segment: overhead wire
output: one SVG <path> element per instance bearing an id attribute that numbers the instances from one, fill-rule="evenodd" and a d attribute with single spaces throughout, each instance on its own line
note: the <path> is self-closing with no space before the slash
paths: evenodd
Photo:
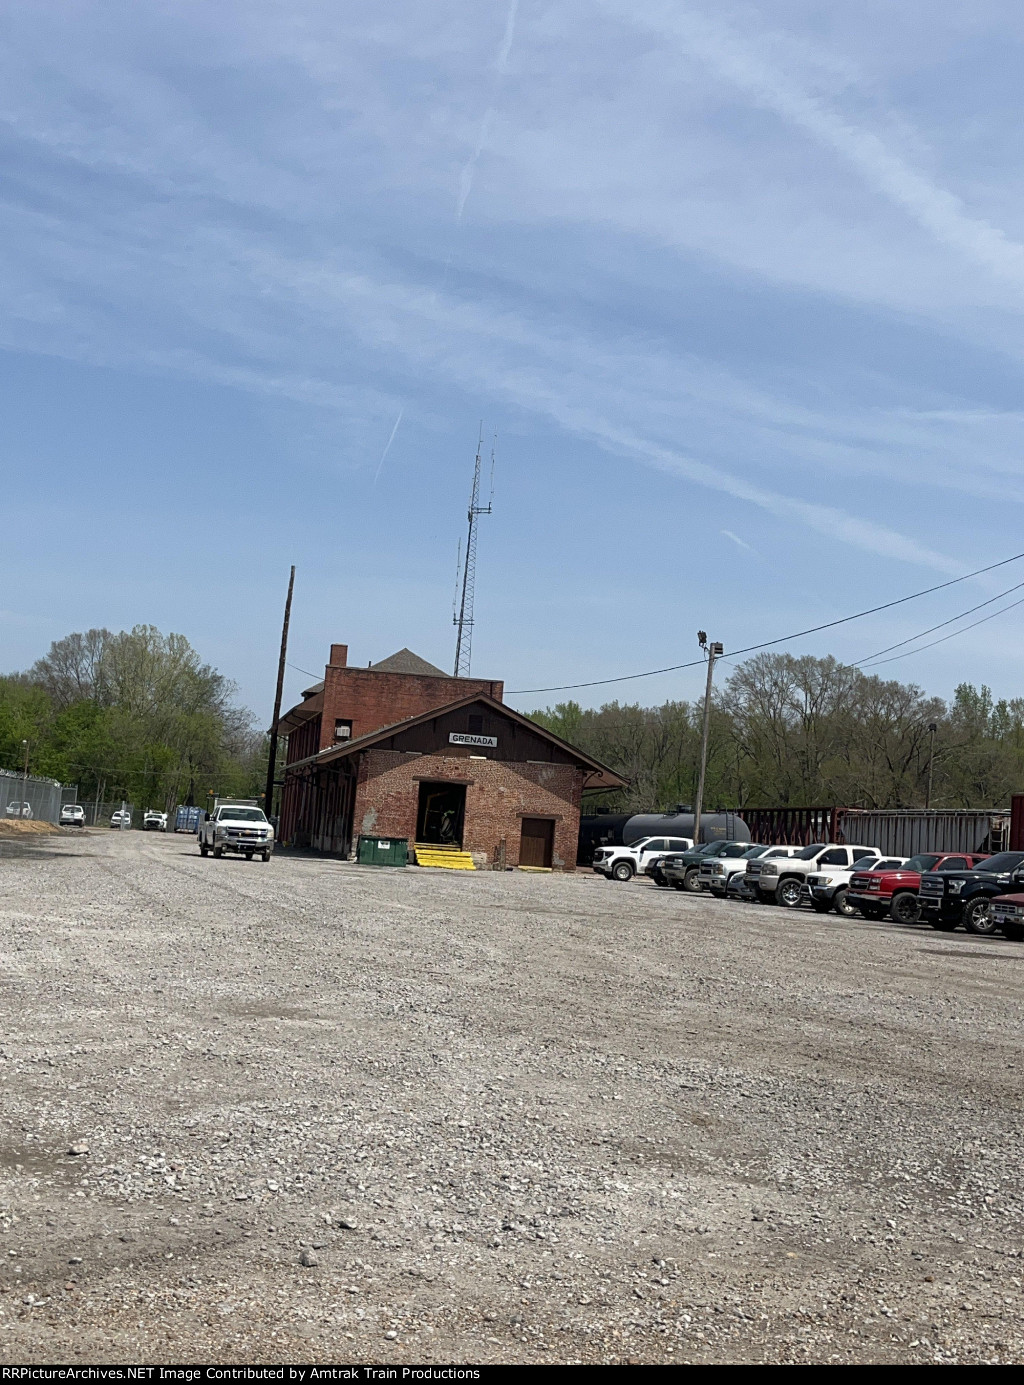
<path id="1" fill-rule="evenodd" d="M 1024 581 L 1007 589 L 969 609 L 903 640 L 856 661 L 852 661 L 854 666 L 861 667 L 878 660 L 882 662 L 890 662 L 890 660 L 882 660 L 881 656 L 912 643 L 934 632 L 958 621 L 1024 587 Z M 900 655 L 895 657 L 905 657 L 918 651 L 909 649 L 905 655 Z M 1011 603 L 1005 610 L 1011 609 L 1019 603 Z M 967 630 L 975 627 L 973 624 L 963 628 Z M 991 615 L 997 615 L 1001 612 L 995 612 Z M 923 648 L 933 647 L 930 645 Z M 951 632 L 955 634 L 962 632 Z M 974 622 L 979 624 L 984 622 Z"/>
<path id="2" fill-rule="evenodd" d="M 751 653 L 841 625 L 912 601 L 1020 560 L 1024 557 L 1024 552 L 947 581 L 897 599 L 828 622 L 767 641 L 730 652 L 730 658 Z M 705 662 L 700 658 L 675 665 L 637 673 L 564 685 L 522 689 L 507 690 L 507 696 L 575 690 L 640 679 L 700 666 Z"/>
<path id="3" fill-rule="evenodd" d="M 902 654 L 894 655 L 888 658 L 878 660 L 875 666 L 888 663 L 924 651 L 966 632 L 1019 606 L 1024 605 L 1024 596 L 997 611 L 992 612 L 978 620 L 964 627 L 916 649 L 906 651 Z"/>

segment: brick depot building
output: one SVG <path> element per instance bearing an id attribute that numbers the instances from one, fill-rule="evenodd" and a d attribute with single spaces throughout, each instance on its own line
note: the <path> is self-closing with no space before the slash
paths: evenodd
<path id="1" fill-rule="evenodd" d="M 334 644 L 323 682 L 304 691 L 303 701 L 281 717 L 276 730 L 288 738 L 279 832 L 281 843 L 348 857 L 362 834 L 405 838 L 411 843 L 458 846 L 472 853 L 478 866 L 575 868 L 582 792 L 622 786 L 623 781 L 606 766 L 502 704 L 502 681 L 451 677 L 406 649 L 368 668 L 348 667 L 347 646 Z"/>

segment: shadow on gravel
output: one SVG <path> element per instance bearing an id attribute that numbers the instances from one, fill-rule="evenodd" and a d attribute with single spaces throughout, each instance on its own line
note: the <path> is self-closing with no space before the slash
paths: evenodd
<path id="1" fill-rule="evenodd" d="M 922 947 L 918 951 L 935 955 L 958 957 L 977 957 L 989 960 L 1007 960 L 1018 961 L 1024 959 L 1024 951 L 1018 954 L 1006 952 L 984 951 L 978 949 Z M 999 942 L 1005 941 L 1000 938 Z"/>
<path id="2" fill-rule="evenodd" d="M 25 841 L 15 841 L 0 838 L 0 859 L 46 859 L 61 860 L 85 857 L 95 857 L 99 853 L 87 852 L 71 852 L 54 850 L 48 838 L 45 845 L 38 845 Z"/>

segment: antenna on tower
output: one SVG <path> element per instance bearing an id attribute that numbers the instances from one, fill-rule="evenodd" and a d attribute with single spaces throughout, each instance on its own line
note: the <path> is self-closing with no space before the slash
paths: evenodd
<path id="1" fill-rule="evenodd" d="M 453 622 L 457 628 L 454 673 L 456 677 L 468 677 L 470 673 L 474 607 L 477 545 L 477 517 L 492 512 L 495 447 L 491 452 L 491 487 L 487 506 L 480 505 L 480 491 L 483 441 L 482 423 L 475 458 L 472 488 L 468 512 L 468 526 L 467 545 L 461 575 L 461 599 L 457 614 L 453 612 Z"/>

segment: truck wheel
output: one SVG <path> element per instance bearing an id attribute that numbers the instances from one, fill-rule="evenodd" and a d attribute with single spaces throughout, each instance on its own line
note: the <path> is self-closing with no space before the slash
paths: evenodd
<path id="1" fill-rule="evenodd" d="M 214 846 L 213 851 L 213 855 L 215 859 L 220 859 L 223 854 L 223 848 L 219 846 Z"/>
<path id="2" fill-rule="evenodd" d="M 965 929 L 970 933 L 978 935 L 993 935 L 997 931 L 995 921 L 991 914 L 987 897 L 971 899 L 964 907 L 963 920 Z"/>
<path id="3" fill-rule="evenodd" d="M 634 872 L 632 866 L 627 862 L 620 862 L 613 867 L 612 874 L 613 878 L 620 882 L 627 882 L 632 879 Z"/>
<path id="4" fill-rule="evenodd" d="M 205 858 L 208 854 L 208 847 L 205 842 L 200 841 L 199 846 L 201 856 Z"/>
<path id="5" fill-rule="evenodd" d="M 692 867 L 684 872 L 683 887 L 687 892 L 702 892 L 703 887 L 699 879 L 699 867 Z"/>
<path id="6" fill-rule="evenodd" d="M 659 887 L 667 887 L 668 882 L 660 872 L 654 872 L 651 877 L 655 885 Z"/>
<path id="7" fill-rule="evenodd" d="M 802 886 L 800 880 L 789 878 L 780 882 L 776 892 L 776 903 L 786 908 L 794 908 L 799 906 Z"/>
<path id="8" fill-rule="evenodd" d="M 253 852 L 247 852 L 243 854 L 245 854 L 245 859 L 250 862 L 253 858 Z"/>
<path id="9" fill-rule="evenodd" d="M 901 925 L 912 925 L 917 923 L 921 916 L 921 910 L 917 895 L 905 891 L 895 895 L 890 906 L 890 915 L 894 922 Z"/>
<path id="10" fill-rule="evenodd" d="M 844 886 L 836 891 L 832 902 L 832 906 L 835 912 L 841 916 L 847 918 L 854 917 L 857 911 L 853 905 L 849 903 L 847 897 L 848 891 Z"/>
<path id="11" fill-rule="evenodd" d="M 262 859 L 263 863 L 268 863 L 270 859 L 270 851 L 266 851 L 262 853 Z"/>

